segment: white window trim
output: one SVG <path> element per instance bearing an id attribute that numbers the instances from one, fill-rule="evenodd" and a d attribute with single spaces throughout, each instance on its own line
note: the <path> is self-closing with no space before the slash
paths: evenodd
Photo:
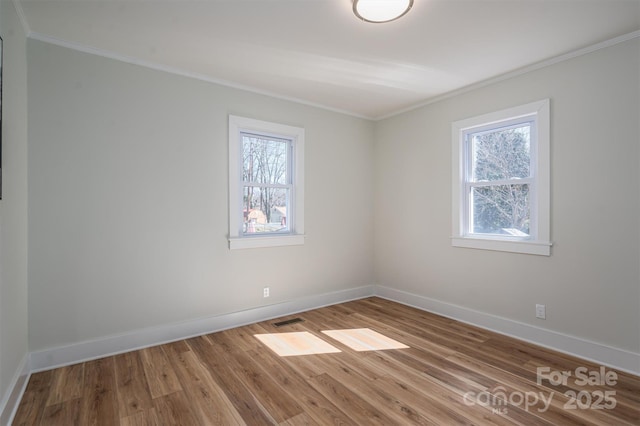
<path id="1" fill-rule="evenodd" d="M 237 116 L 229 115 L 229 239 L 229 249 L 236 249 L 260 248 L 281 246 L 304 245 L 304 129 L 302 128 Z M 242 235 L 242 184 L 241 180 L 242 160 L 240 154 L 240 135 L 243 131 L 289 138 L 292 140 L 294 161 L 293 162 L 293 175 L 294 185 L 292 198 L 293 220 L 290 224 L 292 230 L 288 233 L 279 235 L 274 233 L 265 235 Z"/>
<path id="2" fill-rule="evenodd" d="M 452 234 L 451 241 L 453 246 L 469 248 L 549 256 L 551 252 L 550 229 L 550 103 L 549 98 L 536 102 L 454 122 L 452 126 Z M 524 240 L 505 237 L 477 235 L 466 235 L 464 228 L 465 215 L 464 208 L 464 172 L 465 162 L 463 157 L 464 149 L 464 131 L 470 128 L 486 125 L 520 117 L 530 116 L 536 114 L 536 124 L 537 142 L 531 154 L 536 160 L 537 167 L 533 171 L 536 186 L 535 199 L 532 205 L 531 215 L 535 222 L 532 238 Z"/>

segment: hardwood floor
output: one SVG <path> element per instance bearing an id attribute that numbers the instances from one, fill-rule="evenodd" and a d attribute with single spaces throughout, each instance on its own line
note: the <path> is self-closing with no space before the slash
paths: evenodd
<path id="1" fill-rule="evenodd" d="M 640 425 L 640 378 L 562 354 L 379 298 L 368 298 L 282 318 L 301 317 L 304 321 L 277 328 L 269 321 L 39 373 L 32 375 L 14 421 L 14 425 L 302 425 L 446 425 L 457 424 L 586 425 Z M 339 353 L 280 357 L 262 344 L 253 334 L 294 332 L 307 331 L 343 351 Z M 325 335 L 321 330 L 368 328 L 407 345 L 408 349 L 357 352 Z M 572 373 L 565 382 L 553 386 L 551 381 L 561 382 L 561 372 Z M 548 368 L 539 381 L 538 367 Z"/>

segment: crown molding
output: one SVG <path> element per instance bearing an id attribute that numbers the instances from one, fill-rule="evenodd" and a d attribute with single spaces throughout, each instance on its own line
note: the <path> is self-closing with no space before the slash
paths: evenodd
<path id="1" fill-rule="evenodd" d="M 375 121 L 379 121 L 421 108 L 465 93 L 522 75 L 559 63 L 603 49 L 638 38 L 640 38 L 640 29 L 605 41 L 575 50 L 538 62 L 529 65 L 467 86 L 430 98 L 424 101 L 402 109 L 395 112 L 374 118 Z"/>
<path id="2" fill-rule="evenodd" d="M 316 103 L 293 97 L 285 96 L 277 93 L 247 85 L 240 84 L 226 80 L 214 78 L 207 75 L 165 65 L 120 54 L 107 50 L 95 48 L 90 46 L 53 37 L 43 34 L 35 32 L 29 32 L 28 38 L 55 45 L 77 51 L 111 59 L 126 63 L 201 81 L 270 97 L 281 100 L 321 109 L 332 112 L 368 120 L 373 120 L 374 118 L 359 114 L 353 112 Z"/>
<path id="3" fill-rule="evenodd" d="M 379 121 L 421 108 L 471 91 L 522 75 L 559 63 L 603 49 L 640 37 L 640 29 L 614 38 L 572 51 L 502 74 L 478 82 L 425 100 L 421 102 L 381 116 L 368 116 L 337 108 L 332 107 L 298 98 L 285 96 L 277 93 L 247 85 L 240 84 L 230 81 L 216 78 L 182 69 L 123 55 L 107 50 L 95 48 L 90 46 L 57 38 L 31 31 L 23 11 L 19 0 L 12 0 L 15 6 L 23 27 L 28 38 L 86 53 L 95 55 L 143 67 L 219 85 L 262 95 L 285 101 L 291 102 L 371 121 Z"/>

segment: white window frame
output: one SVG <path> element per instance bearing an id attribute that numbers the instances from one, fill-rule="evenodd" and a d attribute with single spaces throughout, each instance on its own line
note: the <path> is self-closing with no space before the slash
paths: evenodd
<path id="1" fill-rule="evenodd" d="M 229 115 L 229 238 L 229 249 L 240 249 L 300 245 L 304 244 L 304 129 L 296 127 L 238 116 Z M 241 146 L 242 142 L 241 135 L 244 132 L 290 140 L 292 145 L 292 173 L 293 187 L 289 201 L 287 222 L 289 226 L 289 232 L 245 235 L 242 231 L 243 221 L 243 187 Z"/>
<path id="2" fill-rule="evenodd" d="M 459 247 L 549 256 L 551 252 L 550 229 L 550 103 L 549 98 L 539 101 L 454 122 L 452 126 L 452 246 Z M 523 119 L 532 119 L 531 168 L 531 178 L 521 182 L 530 184 L 530 235 L 526 237 L 519 237 L 496 235 L 472 234 L 468 231 L 471 211 L 469 204 L 470 185 L 467 180 L 470 158 L 464 135 L 471 130 L 475 131 L 499 128 Z"/>

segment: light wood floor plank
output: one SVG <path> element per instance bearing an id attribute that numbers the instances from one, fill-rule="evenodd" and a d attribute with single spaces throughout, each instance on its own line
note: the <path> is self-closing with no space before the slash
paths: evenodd
<path id="1" fill-rule="evenodd" d="M 276 423 L 280 423 L 296 416 L 304 411 L 303 409 L 295 399 L 282 398 L 283 394 L 282 390 L 278 384 L 268 376 L 260 366 L 253 363 L 250 354 L 246 353 L 242 351 L 234 352 L 234 357 L 228 360 L 228 367 L 236 371 L 237 378 L 266 411 L 270 417 L 274 419 Z M 220 336 L 220 338 L 225 338 L 225 336 Z M 231 340 L 227 342 L 231 345 Z"/>
<path id="2" fill-rule="evenodd" d="M 150 408 L 137 411 L 133 414 L 120 419 L 120 426 L 156 426 L 162 424 L 156 413 L 155 408 Z"/>
<path id="3" fill-rule="evenodd" d="M 55 426 L 59 426 L 80 425 L 80 418 L 82 401 L 81 397 L 56 404 L 46 406 L 40 421 L 40 425 Z"/>
<path id="4" fill-rule="evenodd" d="M 92 361 L 86 363 L 84 371 L 85 373 L 81 409 L 80 424 L 88 426 L 91 425 L 100 425 L 109 426 L 118 423 L 120 416 L 118 410 L 116 391 L 115 366 L 113 357 L 109 357 Z"/>
<path id="5" fill-rule="evenodd" d="M 41 372 L 32 374 L 30 380 L 29 385 L 24 394 L 20 405 L 16 414 L 16 419 L 21 419 L 20 423 L 14 422 L 14 425 L 21 426 L 35 425 L 39 424 L 45 408 L 52 380 L 53 372 L 51 369 L 50 371 Z"/>
<path id="6" fill-rule="evenodd" d="M 256 399 L 249 390 L 239 379 L 235 372 L 229 366 L 229 359 L 233 356 L 230 352 L 232 348 L 225 349 L 222 345 L 210 339 L 208 335 L 201 337 L 190 339 L 187 342 L 194 352 L 203 363 L 211 375 L 217 382 L 224 391 L 234 408 L 241 416 L 248 425 L 275 424 L 273 418 L 266 413 Z"/>
<path id="7" fill-rule="evenodd" d="M 136 351 L 118 355 L 114 357 L 118 404 L 118 409 L 121 417 L 135 416 L 139 412 L 145 412 L 153 407 L 152 400 L 139 351 Z"/>
<path id="8" fill-rule="evenodd" d="M 178 344 L 166 344 L 166 353 L 175 370 L 196 415 L 200 424 L 230 424 L 239 425 L 244 423 L 241 416 L 233 406 L 221 388 L 202 365 L 192 351 L 181 351 Z"/>
<path id="9" fill-rule="evenodd" d="M 167 358 L 162 347 L 159 346 L 142 349 L 140 352 L 143 368 L 151 396 L 153 399 L 183 390 L 182 389 L 171 364 Z"/>
<path id="10" fill-rule="evenodd" d="M 307 416 L 302 416 L 298 415 L 281 423 L 289 423 L 293 421 L 300 421 L 304 418 L 310 420 L 314 423 L 318 423 L 322 424 L 328 421 L 332 424 L 340 424 L 345 425 L 354 424 L 349 415 L 340 410 L 321 394 L 318 390 L 311 386 L 309 386 L 305 376 L 299 374 L 297 369 L 288 362 L 290 357 L 283 358 L 262 350 L 251 350 L 247 353 L 253 360 L 259 364 L 264 372 L 269 375 L 272 380 L 280 385 L 282 391 L 286 393 L 287 397 L 298 400 L 305 409 Z M 309 377 L 317 377 L 316 373 Z M 305 357 L 294 357 L 299 359 Z"/>
<path id="11" fill-rule="evenodd" d="M 174 392 L 153 399 L 155 414 L 160 421 L 159 425 L 175 426 L 190 425 L 196 425 L 200 424 L 197 417 L 193 411 L 191 403 L 183 392 Z"/>
<path id="12" fill-rule="evenodd" d="M 313 386 L 338 408 L 347 413 L 356 424 L 383 425 L 387 425 L 396 423 L 380 410 L 380 409 L 368 402 L 350 388 L 342 384 L 340 380 L 329 374 L 323 374 L 313 378 L 309 381 Z"/>
<path id="13" fill-rule="evenodd" d="M 49 395 L 46 404 L 47 406 L 60 404 L 60 403 L 82 397 L 84 384 L 84 364 L 77 364 L 75 365 L 67 366 L 57 369 L 53 372 L 53 376 Z"/>
<path id="14" fill-rule="evenodd" d="M 544 366 L 552 371 L 576 371 L 580 366 L 589 372 L 600 371 L 597 364 L 383 299 L 371 297 L 154 347 L 32 375 L 12 424 L 25 426 L 86 425 L 133 426 L 170 425 L 221 426 L 242 425 L 507 425 L 640 425 L 640 377 L 606 368 L 617 375 L 617 383 L 610 385 L 595 385 L 576 382 L 575 373 L 565 384 L 553 385 L 547 380 L 537 383 L 537 369 Z M 255 334 L 306 332 L 340 349 L 339 353 L 281 357 L 264 345 Z M 367 328 L 404 344 L 410 348 L 358 352 L 321 331 Z M 596 401 L 599 392 L 608 392 L 616 407 L 571 406 L 571 394 L 582 395 L 582 403 Z M 303 321 L 279 327 L 274 322 L 297 317 Z M 541 394 L 548 402 L 532 399 L 530 405 L 524 404 L 523 398 Z"/>

